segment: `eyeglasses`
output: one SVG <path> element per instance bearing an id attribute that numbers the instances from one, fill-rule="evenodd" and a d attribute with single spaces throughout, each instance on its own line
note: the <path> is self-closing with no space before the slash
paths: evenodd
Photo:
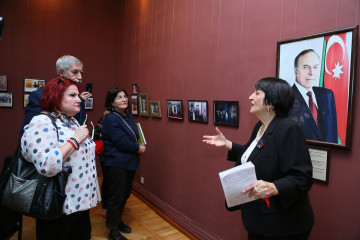
<path id="1" fill-rule="evenodd" d="M 119 101 L 126 100 L 128 99 L 128 96 L 120 96 L 115 98 L 117 99 L 115 100 L 121 100 Z"/>

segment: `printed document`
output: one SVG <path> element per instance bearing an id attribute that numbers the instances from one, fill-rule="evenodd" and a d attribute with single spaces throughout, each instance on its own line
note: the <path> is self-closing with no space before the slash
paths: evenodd
<path id="1" fill-rule="evenodd" d="M 241 204 L 255 200 L 255 196 L 249 198 L 248 194 L 243 194 L 242 191 L 251 184 L 257 180 L 255 171 L 255 167 L 252 162 L 247 162 L 247 163 L 240 165 L 225 171 L 219 173 L 219 175 L 224 192 L 226 200 L 228 207 L 232 207 Z"/>

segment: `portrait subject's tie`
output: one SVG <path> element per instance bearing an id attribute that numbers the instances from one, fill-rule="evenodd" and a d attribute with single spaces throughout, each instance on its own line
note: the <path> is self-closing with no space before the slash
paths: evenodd
<path id="1" fill-rule="evenodd" d="M 312 92 L 310 91 L 308 91 L 306 95 L 309 96 L 309 107 L 313 117 L 315 121 L 317 126 L 318 126 L 318 114 L 317 109 L 312 97 Z"/>

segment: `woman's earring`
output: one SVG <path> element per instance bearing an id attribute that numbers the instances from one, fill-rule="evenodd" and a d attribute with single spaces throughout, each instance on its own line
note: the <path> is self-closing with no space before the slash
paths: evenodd
<path id="1" fill-rule="evenodd" d="M 267 108 L 267 111 L 270 112 L 270 108 Z"/>

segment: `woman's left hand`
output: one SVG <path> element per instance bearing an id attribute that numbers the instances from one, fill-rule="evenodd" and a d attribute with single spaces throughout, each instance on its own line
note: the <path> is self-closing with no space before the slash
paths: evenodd
<path id="1" fill-rule="evenodd" d="M 255 197 L 260 198 L 269 198 L 272 196 L 278 195 L 278 191 L 276 187 L 273 183 L 264 181 L 262 180 L 258 180 L 256 181 L 243 190 L 243 194 L 249 194 L 249 197 L 251 197 L 255 195 Z"/>

